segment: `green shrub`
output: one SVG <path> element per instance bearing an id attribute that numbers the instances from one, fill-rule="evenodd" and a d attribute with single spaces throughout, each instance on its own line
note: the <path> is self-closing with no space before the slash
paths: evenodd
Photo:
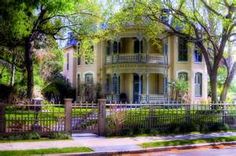
<path id="1" fill-rule="evenodd" d="M 228 131 L 229 130 L 229 126 L 227 124 L 221 123 L 215 123 L 210 126 L 209 127 L 209 131 Z"/>
<path id="2" fill-rule="evenodd" d="M 127 129 L 122 129 L 120 135 L 123 136 L 133 136 L 134 134 L 134 132 L 132 128 L 125 128 Z"/>
<path id="3" fill-rule="evenodd" d="M 154 136 L 158 134 L 159 134 L 158 130 L 154 129 L 151 129 L 150 132 L 150 134 Z"/>
<path id="4" fill-rule="evenodd" d="M 26 133 L 23 135 L 23 139 L 27 140 L 36 139 L 40 139 L 41 137 L 39 133 L 35 132 L 29 132 L 31 133 Z"/>
<path id="5" fill-rule="evenodd" d="M 16 135 L 12 135 L 8 137 L 8 140 L 23 140 L 23 135 L 15 134 Z"/>
<path id="6" fill-rule="evenodd" d="M 69 134 L 60 132 L 52 132 L 54 133 L 50 133 L 49 136 L 50 139 L 70 139 L 71 138 Z"/>

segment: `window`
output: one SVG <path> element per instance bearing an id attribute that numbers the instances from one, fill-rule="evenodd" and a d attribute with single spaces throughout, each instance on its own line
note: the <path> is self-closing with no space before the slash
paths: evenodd
<path id="1" fill-rule="evenodd" d="M 67 53 L 67 70 L 69 70 L 69 53 Z"/>
<path id="2" fill-rule="evenodd" d="M 143 40 L 139 41 L 137 38 L 134 42 L 134 53 L 139 53 L 139 52 L 143 53 Z"/>
<path id="3" fill-rule="evenodd" d="M 117 41 L 114 41 L 113 46 L 113 53 L 116 54 L 118 53 L 118 45 Z"/>
<path id="4" fill-rule="evenodd" d="M 197 97 L 201 97 L 202 95 L 202 74 L 200 73 L 196 73 L 195 76 L 195 96 Z"/>
<path id="5" fill-rule="evenodd" d="M 109 93 L 110 91 L 110 82 L 111 76 L 108 74 L 107 73 L 106 80 L 106 92 Z"/>
<path id="6" fill-rule="evenodd" d="M 107 44 L 106 55 L 110 55 L 111 49 L 111 42 L 109 41 L 107 41 Z"/>
<path id="7" fill-rule="evenodd" d="M 187 45 L 187 40 L 181 37 L 179 37 L 179 42 L 178 46 L 179 50 L 178 57 L 178 61 L 188 61 L 188 54 L 187 50 L 188 52 Z"/>
<path id="8" fill-rule="evenodd" d="M 202 62 L 202 55 L 199 50 L 198 47 L 195 46 L 194 55 L 194 61 L 197 62 Z"/>
<path id="9" fill-rule="evenodd" d="M 161 21 L 164 23 L 169 23 L 169 18 L 170 10 L 165 8 L 164 7 L 161 11 Z"/>
<path id="10" fill-rule="evenodd" d="M 93 74 L 92 73 L 89 73 L 85 74 L 85 84 L 90 85 L 94 84 L 93 83 Z"/>
<path id="11" fill-rule="evenodd" d="M 186 72 L 179 72 L 178 75 L 178 79 L 181 80 L 188 81 L 188 73 Z"/>
<path id="12" fill-rule="evenodd" d="M 167 77 L 164 77 L 164 93 L 167 94 L 168 92 L 168 81 Z"/>

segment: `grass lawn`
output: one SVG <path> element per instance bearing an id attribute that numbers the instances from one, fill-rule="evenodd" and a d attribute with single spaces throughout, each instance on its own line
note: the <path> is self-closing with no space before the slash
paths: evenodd
<path id="1" fill-rule="evenodd" d="M 186 140 L 181 140 L 165 141 L 161 141 L 145 143 L 144 143 L 139 146 L 146 148 L 156 147 L 171 146 L 185 145 L 190 144 L 208 143 L 227 142 L 236 141 L 236 136 L 233 136 L 229 137 L 225 137 L 209 138 L 198 139 Z"/>
<path id="2" fill-rule="evenodd" d="M 4 151 L 0 151 L 1 154 L 0 155 L 3 156 L 16 156 L 14 155 L 21 156 L 38 155 L 49 154 L 67 153 L 76 153 L 87 152 L 91 152 L 93 151 L 89 148 L 85 147 L 71 147 L 67 148 L 54 148 L 44 149 L 28 150 L 20 150 Z"/>

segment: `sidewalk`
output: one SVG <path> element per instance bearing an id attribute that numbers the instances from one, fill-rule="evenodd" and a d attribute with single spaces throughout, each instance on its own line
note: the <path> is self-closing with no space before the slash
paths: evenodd
<path id="1" fill-rule="evenodd" d="M 4 143 L 0 143 L 0 151 L 3 150 L 21 150 L 34 149 L 53 148 L 74 147 L 82 146 L 87 147 L 88 147 L 94 150 L 94 152 L 118 152 L 129 151 L 140 150 L 144 149 L 137 145 L 146 142 L 158 141 L 167 140 L 181 140 L 205 138 L 223 137 L 232 136 L 236 136 L 236 132 L 221 132 L 221 133 L 199 134 L 178 135 L 172 136 L 160 136 L 138 137 L 133 137 L 115 138 L 111 138 L 99 137 L 95 135 L 91 134 L 74 134 L 72 140 L 50 141 L 28 142 L 18 142 Z"/>

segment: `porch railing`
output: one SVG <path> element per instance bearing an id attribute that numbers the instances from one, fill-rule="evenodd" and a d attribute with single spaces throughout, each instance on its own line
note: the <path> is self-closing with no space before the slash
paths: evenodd
<path id="1" fill-rule="evenodd" d="M 123 63 L 142 63 L 159 64 L 165 64 L 164 57 L 164 56 L 153 54 L 119 54 L 117 55 L 112 55 L 106 56 L 106 64 Z"/>

